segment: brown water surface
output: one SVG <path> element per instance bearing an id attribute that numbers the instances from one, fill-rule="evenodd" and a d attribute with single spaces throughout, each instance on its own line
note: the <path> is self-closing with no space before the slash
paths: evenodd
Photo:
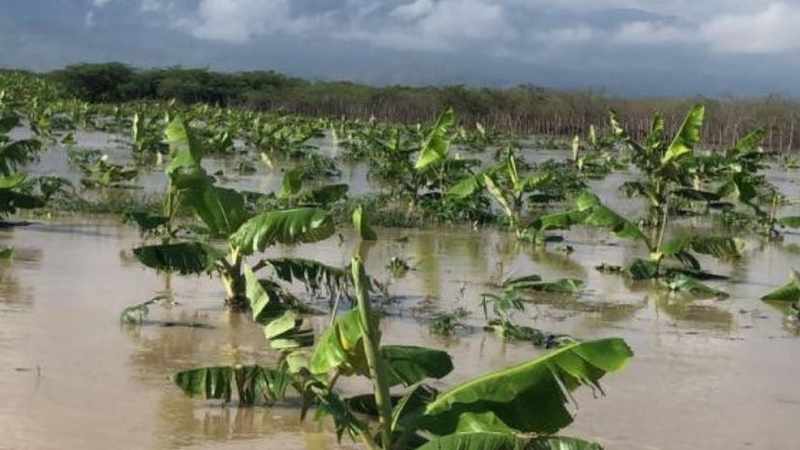
<path id="1" fill-rule="evenodd" d="M 448 339 L 434 337 L 411 316 L 425 308 L 448 310 L 461 305 L 475 312 L 467 322 L 480 325 L 477 301 L 487 282 L 505 274 L 539 273 L 547 278 L 571 276 L 587 280 L 587 291 L 577 298 L 539 297 L 518 320 L 549 331 L 568 333 L 581 338 L 622 336 L 637 353 L 629 368 L 605 381 L 607 397 L 595 401 L 587 391 L 578 396 L 576 423 L 565 433 L 599 440 L 610 449 L 790 449 L 797 444 L 796 418 L 800 416 L 800 395 L 794 387 L 800 366 L 795 329 L 785 322 L 781 312 L 757 300 L 763 292 L 785 280 L 795 256 L 775 246 L 751 250 L 743 262 L 712 267 L 733 275 L 733 281 L 716 284 L 734 295 L 727 301 L 692 301 L 654 292 L 647 286 L 628 285 L 622 279 L 592 270 L 600 261 L 621 262 L 637 253 L 636 248 L 602 243 L 599 235 L 582 232 L 571 234 L 571 255 L 520 248 L 499 231 L 429 230 L 380 230 L 381 240 L 367 249 L 369 271 L 384 281 L 390 279 L 382 265 L 392 256 L 406 257 L 416 269 L 390 284 L 390 292 L 400 298 L 384 324 L 386 342 L 426 345 L 448 349 L 458 368 L 444 382 L 452 383 L 482 372 L 534 357 L 540 351 L 527 344 L 506 344 L 476 329 Z M 333 432 L 312 422 L 300 424 L 292 407 L 273 409 L 224 407 L 184 397 L 168 379 L 175 371 L 201 365 L 274 361 L 275 355 L 265 349 L 261 330 L 245 317 L 223 310 L 221 284 L 207 277 L 166 277 L 141 268 L 128 252 L 141 241 L 135 230 L 98 217 L 40 224 L 0 232 L 0 243 L 18 248 L 16 258 L 0 266 L 0 398 L 0 425 L 3 449 L 55 449 L 300 448 L 337 448 Z M 117 319 L 122 308 L 166 291 L 173 294 L 178 306 L 152 308 L 150 320 L 175 322 L 175 326 L 121 326 Z M 344 264 L 354 252 L 354 239 L 346 235 L 344 245 L 334 238 L 316 245 L 280 250 L 285 255 L 316 257 L 330 264 Z M 208 327 L 181 326 L 200 322 Z"/>

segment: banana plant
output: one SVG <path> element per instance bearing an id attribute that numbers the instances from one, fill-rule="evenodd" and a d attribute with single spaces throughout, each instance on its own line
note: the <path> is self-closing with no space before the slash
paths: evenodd
<path id="1" fill-rule="evenodd" d="M 42 146 L 41 141 L 34 139 L 12 140 L 8 135 L 11 130 L 20 125 L 21 121 L 18 114 L 10 110 L 0 112 L 0 219 L 14 213 L 19 209 L 31 209 L 43 207 L 45 202 L 39 197 L 31 194 L 27 186 L 27 176 L 19 171 L 20 167 L 35 160 Z"/>
<path id="2" fill-rule="evenodd" d="M 125 183 L 135 178 L 138 174 L 138 169 L 108 162 L 108 155 L 103 155 L 90 162 L 82 163 L 78 166 L 83 175 L 80 181 L 83 186 L 87 188 L 103 188 L 124 187 Z"/>
<path id="3" fill-rule="evenodd" d="M 135 155 L 156 154 L 160 154 L 166 150 L 162 140 L 162 132 L 163 126 L 156 117 L 148 118 L 144 110 L 134 112 L 131 121 L 131 138 Z"/>
<path id="4" fill-rule="evenodd" d="M 485 191 L 496 201 L 507 219 L 509 227 L 515 234 L 518 239 L 536 242 L 540 242 L 540 235 L 530 233 L 530 224 L 527 219 L 528 209 L 526 203 L 526 199 L 560 181 L 547 171 L 523 177 L 518 169 L 519 161 L 512 149 L 508 148 L 506 154 L 505 161 L 501 164 L 487 169 L 481 172 L 466 177 L 450 188 L 448 195 L 454 198 L 461 199 L 469 198 L 479 192 Z"/>
<path id="5" fill-rule="evenodd" d="M 669 240 L 666 239 L 666 222 L 655 236 L 602 203 L 599 197 L 589 191 L 585 191 L 577 197 L 574 209 L 564 212 L 545 215 L 540 217 L 530 225 L 531 233 L 542 234 L 548 230 L 565 230 L 577 225 L 591 226 L 608 230 L 619 238 L 637 241 L 645 245 L 649 254 L 648 259 L 636 259 L 627 270 L 636 279 L 650 279 L 663 278 L 670 279 L 677 275 L 699 278 L 711 276 L 703 271 L 699 261 L 695 255 L 702 254 L 721 259 L 734 259 L 739 257 L 742 244 L 739 240 L 730 237 L 694 235 L 677 236 Z M 712 292 L 695 283 L 684 281 L 669 284 L 670 288 L 707 294 Z M 663 263 L 668 260 L 679 263 L 681 267 L 664 267 Z"/>
<path id="6" fill-rule="evenodd" d="M 160 244 L 138 247 L 133 252 L 143 264 L 154 269 L 174 271 L 184 274 L 208 272 L 218 274 L 225 288 L 227 304 L 238 309 L 247 309 L 251 306 L 247 296 L 243 260 L 248 256 L 262 252 L 277 244 L 290 245 L 315 242 L 326 239 L 334 233 L 334 224 L 327 212 L 316 205 L 277 210 L 253 211 L 248 209 L 244 195 L 234 190 L 217 186 L 201 165 L 204 147 L 181 118 L 175 118 L 166 129 L 166 138 L 169 144 L 171 161 L 166 168 L 169 185 L 162 216 L 157 221 L 172 224 L 180 207 L 188 209 L 201 221 L 201 226 L 168 227 L 170 236 Z M 258 269 L 273 265 L 268 258 L 258 265 Z M 180 237 L 180 232 L 189 230 L 190 239 Z M 217 243 L 225 243 L 225 249 L 218 248 Z M 275 284 L 264 284 L 274 291 Z"/>
<path id="7" fill-rule="evenodd" d="M 674 137 L 670 139 L 666 134 L 664 118 L 659 114 L 655 115 L 648 135 L 643 143 L 636 142 L 621 126 L 612 111 L 612 129 L 615 136 L 632 150 L 631 161 L 639 169 L 643 179 L 624 183 L 623 188 L 629 196 L 639 196 L 645 198 L 649 205 L 649 216 L 654 234 L 658 235 L 665 226 L 670 212 L 670 207 L 680 195 L 694 192 L 692 180 L 689 170 L 695 146 L 700 140 L 705 111 L 704 105 L 696 105 L 689 112 Z"/>
<path id="8" fill-rule="evenodd" d="M 501 450 L 522 448 L 596 450 L 601 446 L 584 440 L 555 435 L 574 420 L 568 407 L 572 391 L 582 386 L 599 387 L 598 381 L 608 373 L 620 371 L 634 354 L 622 339 L 614 338 L 583 342 L 571 341 L 536 359 L 486 374 L 443 391 L 431 387 L 425 381 L 444 378 L 453 368 L 450 356 L 441 350 L 382 344 L 379 321 L 369 299 L 368 282 L 361 259 L 354 257 L 351 275 L 357 298 L 357 308 L 339 316 L 320 337 L 312 351 L 299 350 L 287 355 L 276 369 L 254 366 L 206 367 L 176 374 L 175 383 L 188 395 L 229 401 L 237 391 L 240 402 L 252 404 L 254 399 L 264 399 L 267 406 L 286 395 L 292 387 L 303 401 L 301 418 L 314 406 L 318 418 L 331 416 L 339 440 L 346 434 L 373 450 L 438 449 L 472 449 Z M 345 398 L 335 389 L 339 378 L 365 376 L 372 384 L 372 393 Z"/>

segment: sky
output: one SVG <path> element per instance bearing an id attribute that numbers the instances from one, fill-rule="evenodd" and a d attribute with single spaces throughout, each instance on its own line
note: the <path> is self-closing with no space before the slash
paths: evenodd
<path id="1" fill-rule="evenodd" d="M 281 0 L 5 0 L 0 23 L 0 67 L 22 67 L 42 71 L 78 62 L 122 61 L 140 67 L 190 66 L 224 70 L 271 69 L 306 78 L 348 80 L 377 84 L 464 84 L 502 87 L 523 84 L 566 89 L 591 88 L 626 96 L 706 95 L 711 96 L 800 95 L 800 82 L 796 82 L 800 61 L 800 0 Z"/>

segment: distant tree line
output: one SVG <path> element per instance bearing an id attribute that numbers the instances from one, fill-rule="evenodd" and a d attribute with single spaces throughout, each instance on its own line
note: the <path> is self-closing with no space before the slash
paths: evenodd
<path id="1" fill-rule="evenodd" d="M 523 85 L 501 89 L 463 86 L 394 86 L 378 87 L 342 81 L 308 81 L 272 71 L 254 71 L 230 73 L 214 72 L 206 69 L 175 67 L 142 70 L 118 63 L 72 65 L 46 74 L 79 98 L 92 102 L 118 102 L 153 99 L 173 99 L 186 103 L 205 103 L 258 110 L 280 110 L 307 115 L 358 118 L 374 117 L 379 120 L 412 123 L 429 120 L 447 106 L 452 106 L 465 126 L 479 121 L 486 126 L 517 133 L 568 136 L 587 133 L 590 125 L 606 125 L 609 108 L 618 111 L 627 129 L 640 138 L 648 132 L 653 112 L 660 111 L 674 128 L 692 104 L 702 101 L 707 108 L 704 142 L 711 146 L 728 146 L 752 128 L 760 126 L 767 128 L 766 148 L 777 151 L 794 150 L 800 143 L 800 101 L 774 95 L 757 98 L 621 98 L 590 90 L 571 91 L 555 90 L 529 85 Z"/>

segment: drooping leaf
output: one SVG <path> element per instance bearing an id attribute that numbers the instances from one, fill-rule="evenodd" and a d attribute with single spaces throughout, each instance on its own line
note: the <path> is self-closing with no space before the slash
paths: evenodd
<path id="1" fill-rule="evenodd" d="M 583 211 L 565 211 L 567 212 L 554 213 L 541 216 L 532 222 L 529 228 L 534 229 L 540 232 L 550 230 L 566 230 L 572 227 L 572 226 L 584 223 L 587 213 Z"/>
<path id="2" fill-rule="evenodd" d="M 253 320 L 259 324 L 266 325 L 284 313 L 287 308 L 281 303 L 279 298 L 263 288 L 257 277 L 250 266 L 245 264 L 243 269 L 246 285 L 246 295 L 249 301 Z"/>
<path id="3" fill-rule="evenodd" d="M 528 440 L 517 436 L 511 433 L 489 432 L 463 432 L 435 438 L 416 450 L 525 450 L 527 447 Z"/>
<path id="4" fill-rule="evenodd" d="M 669 289 L 675 292 L 680 292 L 687 293 L 697 298 L 711 298 L 724 299 L 729 297 L 729 294 L 723 291 L 708 286 L 693 278 L 680 273 L 666 282 Z"/>
<path id="5" fill-rule="evenodd" d="M 584 281 L 577 279 L 569 279 L 565 278 L 554 281 L 530 281 L 518 282 L 508 287 L 521 291 L 531 291 L 557 293 L 568 294 L 578 293 L 584 287 Z"/>
<path id="6" fill-rule="evenodd" d="M 230 242 L 245 254 L 250 254 L 263 251 L 267 247 L 277 244 L 291 244 L 316 242 L 330 237 L 335 232 L 333 220 L 325 211 L 315 208 L 296 208 L 287 210 L 263 212 L 250 219 L 239 227 L 238 231 L 231 236 Z"/>
<path id="7" fill-rule="evenodd" d="M 401 385 L 410 386 L 427 378 L 439 379 L 449 374 L 453 369 L 452 359 L 447 352 L 422 347 L 410 346 L 387 345 L 380 348 L 381 354 L 386 362 L 387 378 L 386 382 L 390 386 Z"/>
<path id="8" fill-rule="evenodd" d="M 487 432 L 466 432 L 435 438 L 416 450 L 603 450 L 598 444 L 574 438 L 555 436 L 538 437 L 533 439 L 522 437 L 509 433 Z"/>
<path id="9" fill-rule="evenodd" d="M 527 444 L 526 450 L 604 450 L 599 444 L 575 438 L 558 436 L 548 436 L 535 438 Z"/>
<path id="10" fill-rule="evenodd" d="M 759 128 L 750 132 L 746 135 L 738 140 L 735 145 L 735 148 L 738 153 L 744 153 L 756 150 L 761 142 L 763 141 L 767 134 L 766 130 L 763 128 Z"/>
<path id="11" fill-rule="evenodd" d="M 377 233 L 369 226 L 366 215 L 363 209 L 363 206 L 358 206 L 353 212 L 352 217 L 354 228 L 362 240 L 367 241 L 373 241 L 377 240 Z"/>
<path id="12" fill-rule="evenodd" d="M 131 222 L 136 224 L 142 233 L 149 233 L 165 225 L 169 222 L 169 218 L 158 215 L 153 215 L 143 211 L 130 211 L 125 213 L 124 217 L 127 222 Z"/>
<path id="13" fill-rule="evenodd" d="M 447 195 L 459 199 L 465 199 L 470 197 L 476 193 L 483 190 L 483 172 L 475 175 L 471 175 L 461 180 L 448 190 Z"/>
<path id="14" fill-rule="evenodd" d="M 638 226 L 637 226 L 601 203 L 598 197 L 590 192 L 583 192 L 577 199 L 576 204 L 578 211 L 584 213 L 573 217 L 581 219 L 583 224 L 608 229 L 620 238 L 647 241 L 647 239 Z"/>
<path id="15" fill-rule="evenodd" d="M 278 258 L 266 260 L 273 268 L 280 279 L 287 282 L 300 282 L 304 284 L 311 290 L 315 292 L 324 287 L 332 295 L 346 293 L 352 284 L 348 268 L 341 268 L 329 266 L 313 260 L 298 258 Z"/>
<path id="16" fill-rule="evenodd" d="M 183 243 L 163 244 L 138 247 L 133 250 L 134 254 L 139 261 L 146 266 L 160 271 L 177 272 L 184 275 L 189 274 L 197 274 L 209 271 L 213 268 L 216 261 L 222 257 L 219 252 L 207 245 L 193 242 L 181 242 Z"/>
<path id="17" fill-rule="evenodd" d="M 240 403 L 247 405 L 252 404 L 261 399 L 268 401 L 276 401 L 284 398 L 287 389 L 291 384 L 291 378 L 284 366 L 276 369 L 253 365 L 251 366 L 224 366 L 199 368 L 178 372 L 174 377 L 175 384 L 182 389 L 185 394 L 191 397 L 201 397 L 207 399 L 220 399 L 230 402 L 233 392 L 237 393 Z"/>
<path id="18" fill-rule="evenodd" d="M 658 277 L 658 265 L 652 261 L 640 259 L 637 258 L 627 269 L 627 271 L 634 280 L 646 280 L 656 278 Z"/>
<path id="19" fill-rule="evenodd" d="M 709 255 L 718 258 L 735 258 L 740 256 L 740 250 L 741 242 L 736 239 L 732 238 L 716 236 L 701 236 L 685 235 L 671 240 L 663 245 L 661 251 L 666 256 L 675 256 L 686 250 L 690 250 L 700 254 Z"/>
<path id="20" fill-rule="evenodd" d="M 620 370 L 633 355 L 632 351 L 622 339 L 615 338 L 568 344 L 539 358 L 504 370 L 496 371 L 459 385 L 441 394 L 427 406 L 421 426 L 440 436 L 462 431 L 502 431 L 515 430 L 528 433 L 554 433 L 572 422 L 572 417 L 566 406 L 569 400 L 569 393 L 584 384 L 599 389 L 598 381 L 607 373 Z"/>
<path id="21" fill-rule="evenodd" d="M 800 276 L 794 272 L 789 282 L 765 295 L 760 298 L 764 301 L 789 302 L 800 302 Z"/>

